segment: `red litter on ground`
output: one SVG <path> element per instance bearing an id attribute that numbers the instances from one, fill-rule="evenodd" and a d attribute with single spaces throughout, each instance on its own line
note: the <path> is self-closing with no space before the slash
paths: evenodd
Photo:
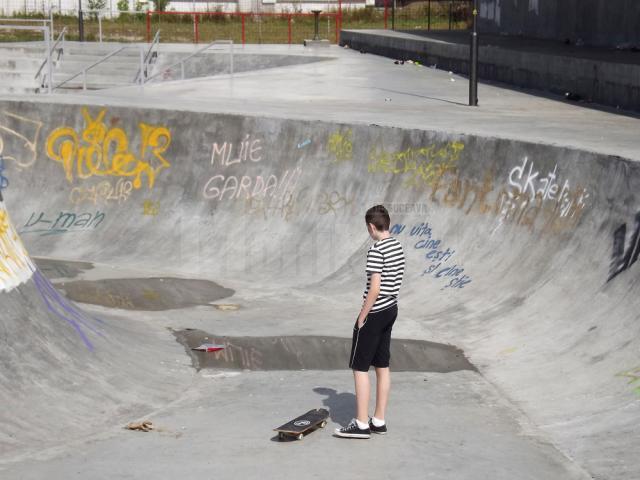
<path id="1" fill-rule="evenodd" d="M 210 344 L 206 343 L 208 344 L 203 344 L 198 347 L 194 348 L 191 349 L 197 351 L 210 352 L 214 352 L 219 351 L 224 349 L 226 347 L 223 345 Z"/>

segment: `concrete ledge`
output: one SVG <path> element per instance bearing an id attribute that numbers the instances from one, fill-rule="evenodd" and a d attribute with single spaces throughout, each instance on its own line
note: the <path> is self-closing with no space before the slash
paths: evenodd
<path id="1" fill-rule="evenodd" d="M 640 54 L 584 49 L 577 53 L 575 46 L 567 49 L 533 48 L 516 38 L 507 39 L 511 45 L 504 45 L 505 39 L 498 45 L 486 44 L 492 37 L 485 36 L 481 38 L 479 73 L 480 79 L 501 82 L 525 88 L 541 90 L 559 94 L 571 92 L 596 103 L 640 112 Z M 465 74 L 469 71 L 469 59 L 468 32 L 444 32 L 431 35 L 423 35 L 381 30 L 342 30 L 340 44 L 362 51 L 399 59 L 416 60 L 429 65 L 436 64 L 438 68 Z"/>

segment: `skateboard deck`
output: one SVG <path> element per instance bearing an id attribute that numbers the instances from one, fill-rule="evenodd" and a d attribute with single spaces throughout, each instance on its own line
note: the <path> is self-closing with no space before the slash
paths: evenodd
<path id="1" fill-rule="evenodd" d="M 288 436 L 297 438 L 299 440 L 303 439 L 305 433 L 317 427 L 323 428 L 327 422 L 326 420 L 329 415 L 329 411 L 325 409 L 312 409 L 306 413 L 282 425 L 274 430 L 278 432 L 279 439 L 284 439 Z"/>

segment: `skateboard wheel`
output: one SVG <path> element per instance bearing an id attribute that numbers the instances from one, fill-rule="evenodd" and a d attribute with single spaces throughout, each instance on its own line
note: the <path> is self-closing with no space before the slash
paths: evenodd
<path id="1" fill-rule="evenodd" d="M 304 438 L 304 434 L 302 433 L 301 433 L 297 435 L 297 439 L 300 440 L 302 440 Z"/>
<path id="2" fill-rule="evenodd" d="M 328 422 L 324 421 L 320 423 L 320 428 L 324 428 L 327 424 L 327 423 Z"/>

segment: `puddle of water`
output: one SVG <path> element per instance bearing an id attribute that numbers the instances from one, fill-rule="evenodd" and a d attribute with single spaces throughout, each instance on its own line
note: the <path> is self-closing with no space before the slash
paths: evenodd
<path id="1" fill-rule="evenodd" d="M 93 269 L 94 265 L 88 262 L 69 261 L 39 258 L 35 257 L 33 259 L 39 269 L 49 280 L 53 280 L 62 278 L 66 278 L 70 279 L 75 278 L 84 272 Z"/>
<path id="2" fill-rule="evenodd" d="M 340 370 L 347 369 L 352 339 L 334 337 L 312 336 L 246 337 L 229 337 L 213 335 L 200 330 L 188 329 L 173 332 L 178 342 L 182 344 L 191 357 L 194 368 L 199 369 L 272 370 Z M 396 339 L 392 339 L 391 350 L 391 368 L 395 371 L 439 372 L 443 373 L 462 370 L 477 370 L 464 355 L 463 351 L 454 346 L 425 341 Z M 199 352 L 190 350 L 204 343 L 212 343 L 224 345 L 225 349 L 217 352 Z"/>
<path id="3" fill-rule="evenodd" d="M 93 281 L 82 280 L 57 284 L 56 287 L 63 289 L 67 297 L 77 302 L 99 305 L 110 308 L 133 310 L 160 311 L 164 310 L 184 308 L 209 304 L 232 295 L 236 292 L 211 281 L 192 279 L 185 279 L 166 277 L 149 278 L 106 279 Z"/>

